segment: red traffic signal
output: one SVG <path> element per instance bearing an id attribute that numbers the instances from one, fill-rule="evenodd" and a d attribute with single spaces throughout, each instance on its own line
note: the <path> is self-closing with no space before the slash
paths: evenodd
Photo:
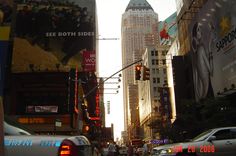
<path id="1" fill-rule="evenodd" d="M 135 68 L 135 80 L 140 80 L 141 78 L 141 67 L 143 66 L 139 65 L 136 65 Z"/>

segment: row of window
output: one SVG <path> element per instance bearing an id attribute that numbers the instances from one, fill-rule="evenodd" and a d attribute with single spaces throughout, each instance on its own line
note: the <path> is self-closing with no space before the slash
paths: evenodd
<path id="1" fill-rule="evenodd" d="M 160 69 L 156 68 L 152 68 L 152 73 L 153 75 L 158 74 L 159 74 L 160 70 Z M 163 70 L 163 74 L 166 74 L 167 73 L 167 69 L 165 68 L 162 69 Z"/>
<path id="2" fill-rule="evenodd" d="M 152 65 L 160 65 L 160 62 L 158 61 L 162 61 L 162 65 L 166 65 L 166 60 L 164 58 L 163 60 L 157 59 L 152 59 Z"/>
<path id="3" fill-rule="evenodd" d="M 159 84 L 160 82 L 160 78 L 159 77 L 155 78 L 154 76 L 153 81 L 154 85 L 155 83 Z M 167 84 L 167 80 L 164 80 L 164 84 Z"/>
<path id="4" fill-rule="evenodd" d="M 157 50 L 152 50 L 151 52 L 151 56 L 158 56 L 159 55 Z M 160 53 L 162 53 L 162 56 L 166 56 L 168 51 L 166 50 L 164 50 Z"/>

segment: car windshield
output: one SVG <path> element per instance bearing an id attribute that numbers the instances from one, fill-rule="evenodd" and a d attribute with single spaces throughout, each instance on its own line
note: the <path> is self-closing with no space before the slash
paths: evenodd
<path id="1" fill-rule="evenodd" d="M 32 135 L 27 131 L 22 129 L 15 126 L 11 125 L 4 121 L 4 131 L 5 135 Z"/>
<path id="2" fill-rule="evenodd" d="M 209 137 L 210 133 L 211 135 L 212 129 L 209 130 L 205 131 L 194 138 L 193 137 L 192 141 L 202 141 Z"/>

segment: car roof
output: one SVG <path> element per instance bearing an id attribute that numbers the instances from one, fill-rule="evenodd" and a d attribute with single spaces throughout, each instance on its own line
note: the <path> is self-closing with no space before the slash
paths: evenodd
<path id="1" fill-rule="evenodd" d="M 166 148 L 173 147 L 173 145 L 177 145 L 183 142 L 177 142 L 179 143 L 167 144 L 158 146 L 153 148 L 153 149 L 158 150 L 162 150 L 160 149 Z M 227 127 L 221 127 L 213 128 L 205 130 L 205 131 L 210 130 L 216 131 L 220 130 L 229 129 L 236 129 L 236 126 L 229 126 Z"/>
<path id="2" fill-rule="evenodd" d="M 230 126 L 226 127 L 219 127 L 208 129 L 211 130 L 217 130 L 230 129 L 236 129 L 236 126 Z"/>

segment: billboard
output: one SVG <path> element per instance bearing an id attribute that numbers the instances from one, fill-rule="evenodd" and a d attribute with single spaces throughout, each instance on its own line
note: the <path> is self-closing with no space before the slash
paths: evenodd
<path id="1" fill-rule="evenodd" d="M 160 110 L 162 117 L 163 121 L 167 121 L 172 118 L 173 118 L 172 116 L 170 98 L 170 88 L 168 87 L 158 87 L 158 90 L 160 94 L 160 104 L 161 102 Z"/>
<path id="2" fill-rule="evenodd" d="M 83 71 L 88 72 L 95 72 L 96 70 L 96 56 L 95 51 L 83 51 L 83 60 L 82 65 Z"/>
<path id="3" fill-rule="evenodd" d="M 17 11 L 16 9 L 14 32 L 14 46 L 12 66 L 12 72 L 23 72 L 29 70 L 29 64 L 33 64 L 34 70 L 53 70 L 56 64 L 60 64 L 60 69 L 68 67 L 78 67 L 80 71 L 82 71 L 83 51 L 90 51 L 95 53 L 96 48 L 96 17 L 95 15 L 96 11 L 95 0 L 54 0 L 50 1 L 42 0 L 15 0 Z"/>
<path id="4" fill-rule="evenodd" d="M 209 0 L 196 15 L 191 24 L 189 28 L 190 31 L 191 52 L 193 73 L 194 87 L 196 101 L 198 101 L 209 96 L 217 96 L 230 93 L 233 89 L 236 83 L 236 41 L 236 1 L 219 1 Z"/>
<path id="5" fill-rule="evenodd" d="M 173 42 L 176 36 L 177 32 L 177 26 L 176 21 L 177 17 L 177 13 L 176 12 L 174 13 L 166 19 L 164 21 L 160 21 L 159 24 L 159 30 L 160 44 L 163 45 L 171 45 Z"/>
<path id="6" fill-rule="evenodd" d="M 4 80 L 6 70 L 6 66 L 9 48 L 10 33 L 10 29 L 12 13 L 12 7 L 13 9 L 12 2 L 9 0 L 0 0 L 0 96 L 3 94 Z"/>

